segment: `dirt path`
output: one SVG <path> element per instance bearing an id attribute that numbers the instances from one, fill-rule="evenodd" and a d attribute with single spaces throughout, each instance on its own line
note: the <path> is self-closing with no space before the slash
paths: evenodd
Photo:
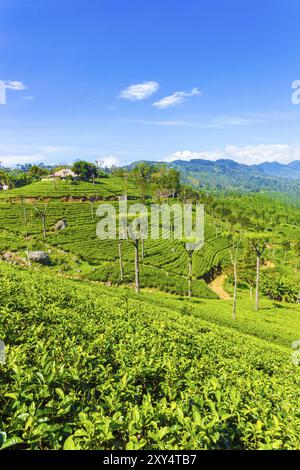
<path id="1" fill-rule="evenodd" d="M 226 278 L 227 277 L 226 274 L 222 274 L 218 276 L 209 284 L 209 286 L 213 292 L 214 292 L 223 300 L 228 300 L 231 298 L 228 292 L 226 292 L 223 286 Z"/>

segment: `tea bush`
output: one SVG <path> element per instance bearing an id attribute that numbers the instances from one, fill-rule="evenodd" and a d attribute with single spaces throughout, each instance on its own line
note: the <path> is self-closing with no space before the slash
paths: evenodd
<path id="1" fill-rule="evenodd" d="M 193 314 L 177 298 L 171 304 L 154 302 L 144 294 L 139 297 L 125 288 L 109 288 L 63 279 L 59 281 L 51 276 L 0 263 L 0 336 L 6 344 L 6 363 L 0 366 L 0 437 L 3 448 L 46 449 L 300 449 L 299 369 L 292 364 L 288 347 L 270 342 L 233 329 L 206 321 Z"/>

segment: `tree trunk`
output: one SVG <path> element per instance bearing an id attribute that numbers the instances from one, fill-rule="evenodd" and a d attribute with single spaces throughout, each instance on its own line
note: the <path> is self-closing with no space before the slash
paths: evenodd
<path id="1" fill-rule="evenodd" d="M 43 209 L 44 210 L 42 210 L 35 206 L 35 210 L 36 210 L 40 219 L 42 223 L 43 231 L 43 238 L 46 239 L 46 219 L 47 205 L 45 205 Z"/>
<path id="2" fill-rule="evenodd" d="M 23 215 L 25 230 L 25 237 L 27 241 L 28 235 L 28 221 L 26 209 L 24 202 L 23 203 Z"/>
<path id="3" fill-rule="evenodd" d="M 119 261 L 120 269 L 120 278 L 123 283 L 124 276 L 123 265 L 122 255 L 121 242 L 119 239 L 118 244 Z"/>
<path id="4" fill-rule="evenodd" d="M 191 298 L 192 296 L 192 252 L 189 252 L 189 257 L 188 274 L 188 297 Z"/>
<path id="5" fill-rule="evenodd" d="M 251 284 L 250 289 L 250 300 L 253 300 L 253 287 Z"/>
<path id="6" fill-rule="evenodd" d="M 91 201 L 91 216 L 93 222 L 94 220 L 94 213 L 93 204 Z"/>
<path id="7" fill-rule="evenodd" d="M 31 265 L 31 261 L 29 257 L 29 247 L 28 238 L 29 240 L 28 233 L 28 220 L 27 216 L 26 207 L 24 201 L 22 200 L 23 212 L 25 231 L 26 252 L 26 253 L 28 264 L 30 267 Z"/>
<path id="8" fill-rule="evenodd" d="M 259 289 L 260 271 L 260 256 L 257 256 L 257 260 L 256 275 L 256 284 L 255 301 L 255 308 L 258 312 L 259 308 Z"/>
<path id="9" fill-rule="evenodd" d="M 139 268 L 139 241 L 137 238 L 135 241 L 135 289 L 136 293 L 140 293 L 140 287 Z"/>
<path id="10" fill-rule="evenodd" d="M 44 215 L 46 214 L 42 215 L 42 219 L 43 231 L 43 238 L 46 239 L 46 215 Z"/>
<path id="11" fill-rule="evenodd" d="M 141 242 L 141 257 L 143 261 L 144 259 L 144 240 L 142 237 Z"/>
<path id="12" fill-rule="evenodd" d="M 236 259 L 235 259 L 233 264 L 234 272 L 234 287 L 233 304 L 233 308 L 232 312 L 233 320 L 236 320 L 236 311 L 237 293 L 237 266 Z"/>

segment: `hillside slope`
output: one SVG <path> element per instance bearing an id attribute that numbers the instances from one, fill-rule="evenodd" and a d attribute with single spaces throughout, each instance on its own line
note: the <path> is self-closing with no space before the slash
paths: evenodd
<path id="1" fill-rule="evenodd" d="M 1 436 L 4 447 L 39 449 L 79 448 L 90 449 L 300 449 L 299 370 L 290 361 L 290 348 L 280 341 L 276 344 L 240 331 L 201 319 L 182 308 L 180 300 L 172 300 L 172 306 L 160 299 L 154 302 L 138 297 L 129 290 L 118 288 L 107 288 L 78 281 L 64 280 L 0 263 L 1 284 L 0 289 L 0 336 L 6 344 L 6 363 L 1 366 L 0 382 Z"/>
<path id="2" fill-rule="evenodd" d="M 191 184 L 197 188 L 204 188 L 212 190 L 220 189 L 230 191 L 279 191 L 285 194 L 292 196 L 296 194 L 299 198 L 300 165 L 300 161 L 295 161 L 288 164 L 283 164 L 276 162 L 267 162 L 259 164 L 242 164 L 230 159 L 226 159 L 221 157 L 214 161 L 197 158 L 189 160 L 174 160 L 168 163 L 164 162 L 143 161 L 135 162 L 125 168 L 132 170 L 138 163 L 142 162 L 151 165 L 162 164 L 180 171 L 182 180 L 187 183 Z"/>
<path id="3" fill-rule="evenodd" d="M 216 161 L 212 161 L 197 159 L 188 161 L 177 160 L 169 164 L 169 165 L 180 170 L 183 181 L 193 184 L 195 187 L 213 189 L 220 189 L 234 191 L 279 191 L 289 194 L 297 194 L 299 197 L 299 172 L 280 164 L 280 170 L 277 171 L 273 164 L 251 165 L 240 164 L 232 160 L 221 159 Z"/>

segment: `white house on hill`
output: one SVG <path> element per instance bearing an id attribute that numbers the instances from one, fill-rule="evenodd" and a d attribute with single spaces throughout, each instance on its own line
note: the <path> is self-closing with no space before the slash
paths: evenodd
<path id="1" fill-rule="evenodd" d="M 53 174 L 53 177 L 62 179 L 66 179 L 66 178 L 70 177 L 75 179 L 79 177 L 70 169 L 68 168 L 64 168 L 57 171 Z"/>

